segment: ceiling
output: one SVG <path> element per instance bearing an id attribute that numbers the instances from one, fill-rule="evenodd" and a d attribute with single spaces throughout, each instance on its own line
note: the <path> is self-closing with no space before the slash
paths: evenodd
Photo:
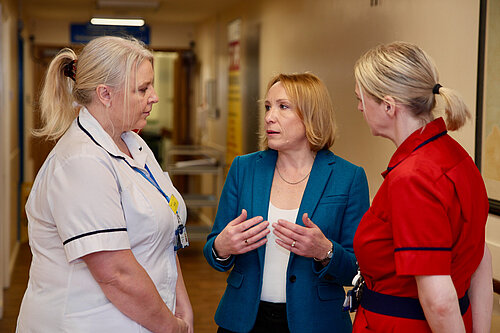
<path id="1" fill-rule="evenodd" d="M 139 17 L 145 19 L 147 23 L 159 22 L 170 23 L 195 23 L 200 22 L 216 14 L 221 11 L 232 7 L 243 0 L 18 0 L 19 8 L 24 20 L 42 19 L 47 20 L 69 20 L 73 22 L 88 22 L 92 16 L 101 16 L 117 18 L 122 18 Z"/>

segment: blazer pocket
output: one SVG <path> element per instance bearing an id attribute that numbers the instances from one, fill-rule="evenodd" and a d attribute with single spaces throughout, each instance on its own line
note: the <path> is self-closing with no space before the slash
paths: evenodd
<path id="1" fill-rule="evenodd" d="M 227 279 L 227 284 L 235 288 L 240 288 L 242 284 L 244 278 L 243 274 L 237 271 L 233 270 L 232 270 Z"/>
<path id="2" fill-rule="evenodd" d="M 329 301 L 337 299 L 342 299 L 346 296 L 345 295 L 342 288 L 342 291 L 338 286 L 336 287 L 332 284 L 319 284 L 317 287 L 319 299 L 325 301 Z"/>
<path id="3" fill-rule="evenodd" d="M 329 204 L 333 203 L 338 204 L 346 204 L 349 196 L 342 194 L 338 195 L 324 196 L 320 199 L 319 203 L 322 204 Z"/>

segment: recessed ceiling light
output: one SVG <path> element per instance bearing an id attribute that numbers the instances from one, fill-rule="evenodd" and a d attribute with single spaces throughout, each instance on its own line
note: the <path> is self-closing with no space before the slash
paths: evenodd
<path id="1" fill-rule="evenodd" d="M 127 19 L 107 18 L 92 18 L 90 21 L 91 24 L 96 25 L 105 25 L 124 26 L 143 26 L 146 22 L 142 19 Z"/>

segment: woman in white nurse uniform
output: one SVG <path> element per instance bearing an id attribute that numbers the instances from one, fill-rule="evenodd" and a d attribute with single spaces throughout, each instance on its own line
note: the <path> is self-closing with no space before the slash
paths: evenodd
<path id="1" fill-rule="evenodd" d="M 48 70 L 40 101 L 44 126 L 37 135 L 59 140 L 38 173 L 26 206 L 29 223 L 29 239 L 33 256 L 27 290 L 24 296 L 18 320 L 17 332 L 193 332 L 193 314 L 175 250 L 186 245 L 184 226 L 186 219 L 186 207 L 180 195 L 163 172 L 145 142 L 133 130 L 143 128 L 154 103 L 158 101 L 153 85 L 153 55 L 137 40 L 114 37 L 99 37 L 87 44 L 78 57 L 71 49 L 64 49 L 54 58 Z"/>

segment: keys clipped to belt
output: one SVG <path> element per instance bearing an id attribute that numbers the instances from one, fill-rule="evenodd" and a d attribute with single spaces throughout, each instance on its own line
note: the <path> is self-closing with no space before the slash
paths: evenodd
<path id="1" fill-rule="evenodd" d="M 357 274 L 353 279 L 352 283 L 354 287 L 347 292 L 343 305 L 343 311 L 356 312 L 359 305 L 361 301 L 363 290 L 365 283 L 364 279 L 359 270 Z"/>

